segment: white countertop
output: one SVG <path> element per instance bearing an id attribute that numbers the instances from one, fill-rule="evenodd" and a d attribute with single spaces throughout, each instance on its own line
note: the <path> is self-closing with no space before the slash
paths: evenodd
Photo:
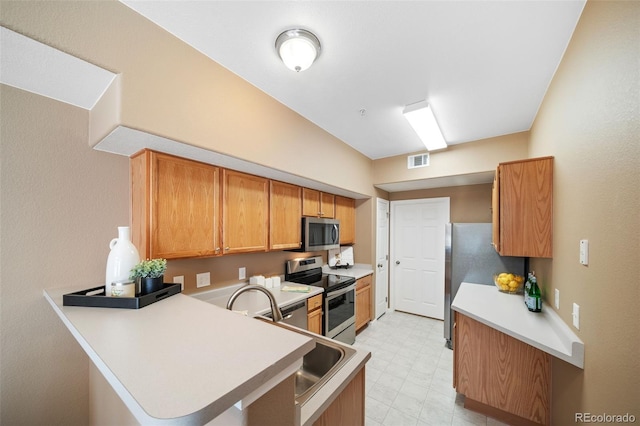
<path id="1" fill-rule="evenodd" d="M 341 268 L 337 269 L 333 269 L 326 265 L 323 266 L 322 271 L 323 273 L 336 275 L 347 276 L 359 279 L 365 276 L 373 274 L 373 269 L 370 265 L 360 264 L 356 264 L 351 267 L 347 269 Z"/>
<path id="2" fill-rule="evenodd" d="M 495 286 L 467 283 L 462 283 L 452 304 L 452 309 L 495 329 L 552 355 L 580 368 L 584 368 L 584 344 L 548 305 L 543 304 L 542 313 L 529 312 L 524 304 L 522 295 L 515 295 L 499 292 Z"/>
<path id="3" fill-rule="evenodd" d="M 63 306 L 63 294 L 81 290 L 77 288 L 56 288 L 44 290 L 44 295 L 60 318 L 135 417 L 143 424 L 203 424 L 213 419 L 256 390 L 300 362 L 303 355 L 316 347 L 312 338 L 239 315 L 180 293 L 140 309 L 127 309 Z"/>
<path id="4" fill-rule="evenodd" d="M 268 289 L 273 295 L 279 307 L 283 308 L 290 305 L 304 300 L 315 295 L 323 293 L 323 288 L 312 286 L 306 286 L 294 283 L 283 281 L 280 286 Z M 271 311 L 268 297 L 263 293 L 255 291 L 251 291 L 240 294 L 233 305 L 233 311 L 246 311 L 248 316 L 262 315 Z M 192 294 L 191 297 L 210 303 L 222 308 L 226 308 L 227 301 L 233 292 L 237 289 L 246 285 L 246 283 L 235 285 L 200 293 Z M 306 293 L 298 292 L 288 292 L 281 289 L 286 286 L 306 287 L 310 290 Z"/>
<path id="5" fill-rule="evenodd" d="M 355 355 L 344 364 L 336 374 L 319 389 L 316 394 L 305 402 L 301 407 L 301 426 L 312 425 L 354 377 L 371 357 L 370 352 L 357 348 Z M 266 296 L 259 292 L 247 292 L 240 295 L 234 303 L 233 311 L 247 311 L 247 316 L 255 316 L 270 312 L 269 302 Z M 321 287 L 308 286 L 310 291 L 306 293 L 295 293 L 282 291 L 282 287 L 288 285 L 301 285 L 284 281 L 281 286 L 269 289 L 274 296 L 279 307 L 282 308 L 323 292 Z M 244 283 L 192 295 L 196 298 L 221 307 L 225 307 L 230 295 L 238 288 L 247 284 Z M 360 276 L 370 275 L 372 271 L 367 272 Z M 359 274 L 367 269 L 356 271 Z"/>

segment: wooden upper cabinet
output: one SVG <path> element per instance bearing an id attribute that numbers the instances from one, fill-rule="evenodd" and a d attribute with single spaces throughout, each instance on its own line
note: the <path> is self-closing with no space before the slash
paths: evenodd
<path id="1" fill-rule="evenodd" d="M 223 234 L 222 238 L 224 254 L 264 251 L 268 251 L 269 192 L 269 179 L 225 169 L 222 174 L 223 210 Z"/>
<path id="2" fill-rule="evenodd" d="M 298 186 L 276 181 L 270 181 L 269 222 L 269 233 L 270 241 L 269 246 L 271 250 L 276 250 L 297 249 L 301 247 L 301 227 L 302 205 L 302 188 Z"/>
<path id="3" fill-rule="evenodd" d="M 147 150 L 131 157 L 132 201 L 132 239 L 139 251 L 141 258 L 164 258 L 169 259 L 220 255 L 220 169 L 214 166 Z"/>
<path id="4" fill-rule="evenodd" d="M 519 161 L 501 163 L 498 167 L 494 184 L 492 205 L 493 209 L 494 243 L 498 252 L 504 256 L 512 256 L 552 258 L 553 202 L 553 157 L 545 157 Z"/>
<path id="5" fill-rule="evenodd" d="M 303 188 L 303 200 L 302 215 L 304 216 L 328 218 L 335 218 L 335 197 L 334 195 L 311 189 Z"/>
<path id="6" fill-rule="evenodd" d="M 355 244 L 355 199 L 335 195 L 335 218 L 340 220 L 340 244 L 343 245 Z"/>

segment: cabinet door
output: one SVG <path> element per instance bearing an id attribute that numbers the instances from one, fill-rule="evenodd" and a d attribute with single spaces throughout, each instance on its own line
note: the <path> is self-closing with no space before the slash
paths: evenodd
<path id="1" fill-rule="evenodd" d="M 553 158 L 549 157 L 506 163 L 502 163 L 499 168 L 499 223 L 500 240 L 499 244 L 500 254 L 508 256 L 543 257 L 552 257 L 552 206 Z"/>
<path id="2" fill-rule="evenodd" d="M 340 245 L 355 244 L 355 199 L 339 196 L 335 196 L 335 218 L 340 220 Z"/>
<path id="3" fill-rule="evenodd" d="M 318 191 L 307 188 L 303 188 L 302 192 L 303 194 L 303 203 L 302 212 L 303 216 L 315 217 L 319 217 L 321 215 L 320 206 L 320 192 Z"/>
<path id="4" fill-rule="evenodd" d="M 322 335 L 322 316 L 323 312 L 321 308 L 318 308 L 308 313 L 308 331 L 321 335 Z"/>
<path id="5" fill-rule="evenodd" d="M 151 185 L 149 252 L 146 257 L 171 259 L 189 257 L 208 256 L 219 254 L 219 212 L 220 208 L 219 195 L 219 168 L 209 165 L 149 151 L 151 171 L 150 175 Z"/>
<path id="6" fill-rule="evenodd" d="M 371 288 L 372 276 L 368 275 L 357 280 L 356 287 L 356 330 L 358 330 L 370 322 L 371 312 Z"/>
<path id="7" fill-rule="evenodd" d="M 320 193 L 320 207 L 321 217 L 326 218 L 335 218 L 335 196 L 331 194 L 325 193 Z"/>
<path id="8" fill-rule="evenodd" d="M 269 192 L 268 179 L 224 169 L 223 174 L 223 245 L 225 254 L 249 252 L 268 251 L 268 234 Z"/>
<path id="9" fill-rule="evenodd" d="M 303 216 L 316 217 L 331 218 L 335 218 L 335 196 L 331 194 L 318 191 L 307 188 L 303 188 L 303 203 L 302 212 Z"/>
<path id="10" fill-rule="evenodd" d="M 302 187 L 275 181 L 270 181 L 270 218 L 269 222 L 270 234 L 270 249 L 275 250 L 296 249 L 301 247 L 301 208 Z"/>

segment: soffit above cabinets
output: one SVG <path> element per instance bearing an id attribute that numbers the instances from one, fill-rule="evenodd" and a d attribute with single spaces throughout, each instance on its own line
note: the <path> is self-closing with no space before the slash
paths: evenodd
<path id="1" fill-rule="evenodd" d="M 425 179 L 420 179 L 409 181 L 381 184 L 375 184 L 374 186 L 390 193 L 408 191 L 430 189 L 447 187 L 486 184 L 493 182 L 495 171 L 483 172 L 431 178 Z"/>
<path id="2" fill-rule="evenodd" d="M 117 76 L 113 73 L 27 37 L 0 26 L 0 82 L 6 85 L 14 87 L 50 98 L 88 110 L 90 111 Z"/>

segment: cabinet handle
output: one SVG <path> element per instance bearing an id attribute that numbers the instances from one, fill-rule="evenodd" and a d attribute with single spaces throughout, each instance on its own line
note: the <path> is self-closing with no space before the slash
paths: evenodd
<path id="1" fill-rule="evenodd" d="M 377 264 L 378 267 L 381 268 L 383 267 L 383 264 Z"/>
<path id="2" fill-rule="evenodd" d="M 215 250 L 216 253 L 220 251 L 220 247 L 216 247 Z"/>
<path id="3" fill-rule="evenodd" d="M 397 266 L 398 265 L 400 264 L 400 261 L 397 261 L 395 262 Z"/>
<path id="4" fill-rule="evenodd" d="M 229 251 L 230 247 L 225 247 L 224 251 L 225 249 L 225 251 Z"/>

